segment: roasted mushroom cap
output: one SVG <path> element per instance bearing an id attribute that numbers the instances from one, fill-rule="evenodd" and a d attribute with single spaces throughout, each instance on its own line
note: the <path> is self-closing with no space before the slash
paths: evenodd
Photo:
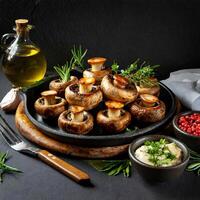
<path id="1" fill-rule="evenodd" d="M 58 121 L 58 125 L 62 130 L 75 134 L 86 134 L 93 129 L 93 116 L 89 113 L 85 111 L 84 112 L 84 108 L 79 106 L 71 106 L 69 110 L 65 111 L 59 116 Z"/>
<path id="2" fill-rule="evenodd" d="M 142 85 L 138 86 L 136 86 L 137 89 L 139 94 L 150 94 L 155 96 L 159 96 L 160 92 L 160 87 L 158 83 L 158 80 L 155 78 L 150 78 L 151 81 L 155 82 L 155 86 L 151 87 L 147 87 Z"/>
<path id="3" fill-rule="evenodd" d="M 65 91 L 66 87 L 70 85 L 78 82 L 78 78 L 74 76 L 71 76 L 69 81 L 65 82 L 59 79 L 53 80 L 50 82 L 49 87 L 50 90 L 54 90 L 56 91 L 58 95 L 64 96 Z"/>
<path id="4" fill-rule="evenodd" d="M 106 60 L 106 58 L 98 57 L 94 57 L 96 58 L 92 58 L 88 60 L 88 62 L 91 66 L 91 68 L 84 71 L 83 73 L 83 77 L 94 77 L 96 81 L 97 84 L 100 84 L 104 76 L 105 76 L 111 73 L 111 70 L 109 69 L 105 69 L 104 64 Z"/>
<path id="5" fill-rule="evenodd" d="M 101 87 L 104 94 L 107 98 L 112 100 L 121 102 L 125 103 L 129 103 L 133 101 L 137 98 L 138 93 L 136 88 L 135 85 L 129 83 L 128 80 L 121 76 L 117 75 L 108 75 L 104 77 L 101 83 Z"/>
<path id="6" fill-rule="evenodd" d="M 104 129 L 108 132 L 115 133 L 117 133 L 123 131 L 129 124 L 131 120 L 131 116 L 130 113 L 122 109 L 124 105 L 123 103 L 119 102 L 112 101 L 108 101 L 107 100 L 106 105 L 108 108 L 109 109 L 103 110 L 98 112 L 97 117 L 97 123 Z"/>
<path id="7" fill-rule="evenodd" d="M 81 80 L 80 78 L 79 84 L 73 84 L 67 87 L 65 91 L 65 97 L 67 101 L 70 105 L 76 105 L 81 106 L 85 108 L 85 110 L 89 110 L 94 108 L 95 107 L 102 101 L 103 97 L 103 95 L 99 87 L 93 85 L 94 83 L 94 78 L 82 78 Z"/>
<path id="8" fill-rule="evenodd" d="M 65 110 L 65 106 L 66 102 L 65 99 L 56 96 L 57 92 L 53 90 L 49 90 L 41 93 L 42 98 L 41 96 L 39 99 L 37 99 L 34 105 L 36 112 L 44 118 L 53 118 L 57 117 Z"/>
<path id="9" fill-rule="evenodd" d="M 147 94 L 140 95 L 140 98 L 133 103 L 130 108 L 131 113 L 135 119 L 136 118 L 144 122 L 157 122 L 161 120 L 165 117 L 166 108 L 164 102 L 160 100 L 155 96 Z"/>

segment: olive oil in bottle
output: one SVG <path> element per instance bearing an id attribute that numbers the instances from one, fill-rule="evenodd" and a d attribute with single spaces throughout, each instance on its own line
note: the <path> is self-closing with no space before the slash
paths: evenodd
<path id="1" fill-rule="evenodd" d="M 22 19 L 18 19 L 20 20 L 16 20 L 16 31 L 17 33 L 15 37 L 16 38 L 12 43 L 6 50 L 3 56 L 2 61 L 2 65 L 3 71 L 7 77 L 12 83 L 14 86 L 19 87 L 27 86 L 31 85 L 40 80 L 44 77 L 46 71 L 46 67 L 47 65 L 46 60 L 40 48 L 35 45 L 29 38 L 29 35 L 30 27 L 28 24 L 28 20 Z"/>

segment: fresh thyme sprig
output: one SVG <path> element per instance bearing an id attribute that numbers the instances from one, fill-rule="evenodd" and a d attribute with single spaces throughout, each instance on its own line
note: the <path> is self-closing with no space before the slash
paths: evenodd
<path id="1" fill-rule="evenodd" d="M 159 83 L 151 78 L 155 76 L 155 69 L 160 66 L 158 65 L 154 65 L 152 66 L 148 64 L 147 65 L 145 61 L 140 65 L 138 64 L 139 60 L 138 58 L 137 60 L 130 65 L 127 69 L 123 70 L 121 70 L 121 75 L 126 77 L 131 81 L 140 86 L 147 87 L 152 87 L 158 84 Z"/>
<path id="2" fill-rule="evenodd" d="M 130 177 L 131 175 L 131 161 L 129 160 L 88 160 L 87 162 L 94 168 L 98 171 L 103 172 L 109 175 L 110 176 L 115 176 L 122 173 L 126 177 Z"/>
<path id="3" fill-rule="evenodd" d="M 6 173 L 17 173 L 22 172 L 18 169 L 10 166 L 5 163 L 8 158 L 8 153 L 4 153 L 0 152 L 0 182 L 3 182 L 3 175 Z"/>
<path id="4" fill-rule="evenodd" d="M 87 52 L 87 49 L 83 50 L 80 44 L 78 48 L 74 45 L 74 46 L 71 50 L 72 55 L 74 60 L 74 65 L 81 68 L 83 70 L 85 69 L 84 62 L 84 58 Z"/>
<path id="5" fill-rule="evenodd" d="M 200 174 L 200 154 L 196 153 L 197 152 L 190 150 L 192 149 L 189 149 L 190 153 L 190 164 L 188 165 L 186 170 L 190 172 L 196 172 L 199 177 Z"/>
<path id="6" fill-rule="evenodd" d="M 129 67 L 126 69 L 122 69 L 121 71 L 121 75 L 125 77 L 130 78 L 130 76 L 138 70 L 138 64 L 139 60 L 138 58 L 135 62 L 131 63 Z"/>
<path id="7" fill-rule="evenodd" d="M 158 65 L 154 65 L 152 66 L 146 63 L 146 61 L 142 62 L 141 64 L 139 63 L 140 59 L 138 58 L 137 60 L 130 64 L 130 65 L 128 68 L 119 70 L 119 66 L 115 61 L 111 66 L 111 68 L 114 73 L 117 73 L 129 79 L 129 80 L 137 85 L 145 87 L 152 87 L 158 85 L 158 82 L 151 78 L 155 76 L 155 69 L 160 66 Z"/>
<path id="8" fill-rule="evenodd" d="M 64 65 L 60 66 L 61 65 L 54 66 L 55 71 L 57 72 L 60 77 L 60 79 L 64 82 L 66 82 L 70 80 L 70 78 L 71 72 L 70 74 L 72 67 L 73 69 L 74 63 L 74 59 L 72 58 L 71 60 L 66 62 Z"/>
<path id="9" fill-rule="evenodd" d="M 111 66 L 112 71 L 117 74 L 119 71 L 119 64 L 115 61 L 113 61 L 113 64 Z"/>
<path id="10" fill-rule="evenodd" d="M 134 74 L 130 75 L 130 79 L 135 83 L 138 85 L 148 87 L 152 87 L 158 84 L 157 81 L 150 79 L 155 76 L 155 68 L 156 68 L 160 65 L 156 65 L 152 66 L 148 65 L 146 66 L 140 67 Z"/>

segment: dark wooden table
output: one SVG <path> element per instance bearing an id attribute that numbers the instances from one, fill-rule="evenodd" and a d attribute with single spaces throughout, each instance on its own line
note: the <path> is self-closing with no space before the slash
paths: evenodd
<path id="1" fill-rule="evenodd" d="M 200 178 L 192 173 L 185 172 L 179 179 L 166 183 L 154 184 L 146 183 L 135 170 L 130 178 L 125 178 L 121 175 L 115 177 L 111 177 L 96 171 L 88 165 L 82 160 L 75 158 L 64 157 L 60 154 L 59 156 L 89 173 L 91 177 L 93 186 L 82 186 L 75 183 L 58 172 L 38 160 L 19 153 L 14 151 L 6 145 L 2 138 L 0 136 L 0 151 L 4 152 L 9 151 L 10 159 L 8 160 L 8 164 L 15 166 L 23 171 L 23 174 L 13 175 L 6 175 L 2 184 L 0 184 L 0 200 L 63 200 L 123 200 L 134 199 L 138 200 L 142 199 L 149 200 L 175 199 L 186 200 L 190 199 L 195 200 L 200 198 L 199 185 L 200 187 Z M 6 93 L 10 87 L 9 83 L 0 71 L 0 100 Z M 1 113 L 13 128 L 16 130 L 14 123 L 14 114 L 6 114 L 1 111 Z"/>

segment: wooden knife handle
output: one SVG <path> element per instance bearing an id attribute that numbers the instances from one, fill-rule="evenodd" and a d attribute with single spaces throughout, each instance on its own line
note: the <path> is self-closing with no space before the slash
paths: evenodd
<path id="1" fill-rule="evenodd" d="M 69 177 L 75 181 L 79 183 L 87 182 L 91 179 L 90 178 L 87 173 L 84 172 L 68 163 L 61 159 L 57 157 L 45 150 L 41 150 L 38 152 L 38 156 L 42 161 L 51 166 L 62 173 Z"/>

